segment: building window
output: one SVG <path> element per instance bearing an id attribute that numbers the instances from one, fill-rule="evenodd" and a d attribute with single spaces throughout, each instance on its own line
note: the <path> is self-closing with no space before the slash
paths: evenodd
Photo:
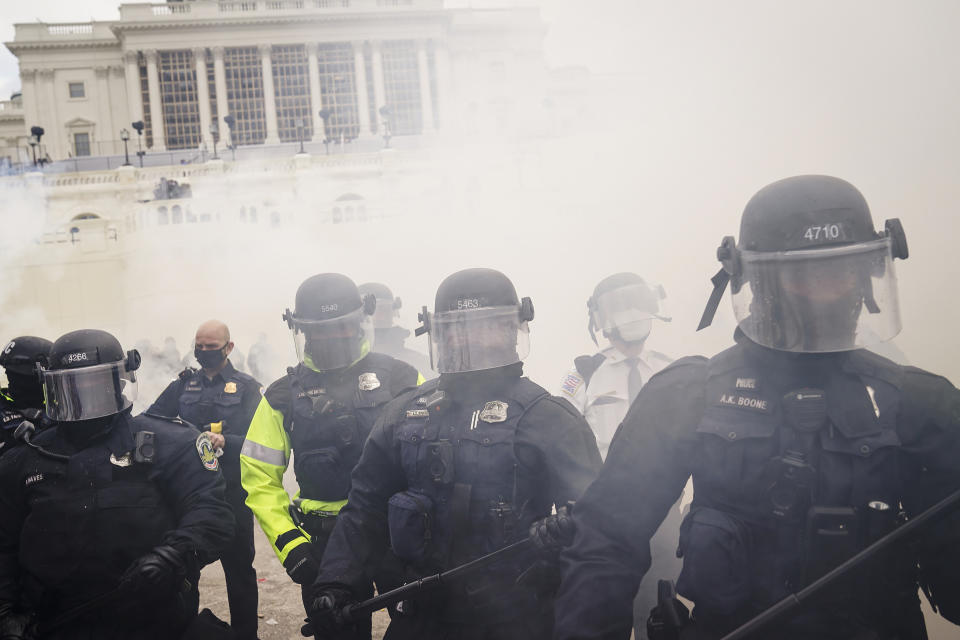
<path id="1" fill-rule="evenodd" d="M 152 148 L 153 144 L 153 137 L 150 104 L 150 99 L 147 68 L 142 54 L 139 59 L 139 69 L 142 109 L 144 128 L 145 144 L 147 148 Z"/>
<path id="2" fill-rule="evenodd" d="M 68 85 L 70 98 L 85 98 L 85 88 L 83 82 L 70 82 Z"/>
<path id="3" fill-rule="evenodd" d="M 225 123 L 219 122 L 218 108 L 216 91 L 215 70 L 214 62 L 208 56 L 206 66 L 207 78 L 210 100 L 211 122 L 218 122 L 218 129 L 225 127 Z M 205 126 L 209 128 L 209 123 L 201 123 L 201 127 Z M 221 131 L 219 139 L 224 139 L 224 135 Z"/>
<path id="4" fill-rule="evenodd" d="M 224 62 L 228 103 L 227 107 L 228 113 L 234 116 L 233 144 L 238 145 L 262 144 L 266 136 L 266 124 L 265 117 L 261 57 L 256 47 L 225 48 Z"/>
<path id="5" fill-rule="evenodd" d="M 428 71 L 429 75 L 431 100 L 432 104 L 433 122 L 434 128 L 439 129 L 440 125 L 439 93 L 437 75 L 436 50 L 431 41 L 431 46 L 428 47 L 427 52 Z"/>
<path id="6" fill-rule="evenodd" d="M 332 113 L 327 122 L 327 137 L 333 140 L 348 140 L 358 137 L 359 130 L 358 102 L 356 88 L 353 47 L 349 43 L 321 44 L 318 48 L 318 62 L 321 94 L 323 107 Z"/>
<path id="7" fill-rule="evenodd" d="M 173 224 L 181 224 L 183 221 L 183 213 L 182 208 L 178 205 L 174 205 L 171 209 L 172 216 L 171 220 Z"/>
<path id="8" fill-rule="evenodd" d="M 169 225 L 169 217 L 168 210 L 166 206 L 162 206 L 157 209 L 157 214 L 158 225 Z"/>
<path id="9" fill-rule="evenodd" d="M 74 136 L 74 153 L 75 157 L 90 156 L 90 140 L 89 133 L 76 133 Z"/>
<path id="10" fill-rule="evenodd" d="M 368 100 L 370 127 L 370 134 L 376 134 L 378 130 L 378 121 L 377 112 L 378 106 L 376 103 L 376 95 L 372 62 L 372 52 L 368 51 L 368 46 L 364 46 L 364 53 L 365 74 Z"/>
<path id="11" fill-rule="evenodd" d="M 390 108 L 389 122 L 392 135 L 420 134 L 422 130 L 419 72 L 416 45 L 414 41 L 384 41 L 382 47 L 383 67 L 386 105 Z"/>
<path id="12" fill-rule="evenodd" d="M 272 68 L 275 88 L 279 138 L 281 142 L 297 142 L 301 137 L 306 140 L 313 139 L 312 115 L 308 77 L 308 60 L 305 45 L 292 46 L 275 46 L 272 50 Z M 298 133 L 296 122 L 299 118 L 303 123 L 303 129 Z"/>
<path id="13" fill-rule="evenodd" d="M 188 149 L 198 147 L 202 139 L 200 125 L 196 74 L 192 51 L 186 50 L 162 51 L 158 54 L 160 90 L 166 145 L 167 149 Z"/>

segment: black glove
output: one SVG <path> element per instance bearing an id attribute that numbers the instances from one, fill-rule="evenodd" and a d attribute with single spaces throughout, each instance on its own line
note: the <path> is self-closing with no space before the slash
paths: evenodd
<path id="1" fill-rule="evenodd" d="M 134 592 L 148 594 L 158 597 L 166 596 L 178 591 L 186 575 L 186 564 L 180 552 L 168 545 L 162 545 L 156 547 L 133 562 L 126 570 L 120 579 L 121 586 L 130 589 Z"/>
<path id="2" fill-rule="evenodd" d="M 294 582 L 300 585 L 308 585 L 313 583 L 319 572 L 319 566 L 313 555 L 311 544 L 305 543 L 294 547 L 288 554 L 283 564 L 288 574 Z"/>
<path id="3" fill-rule="evenodd" d="M 5 603 L 0 606 L 0 640 L 31 640 L 35 637 L 30 628 L 31 617 L 25 614 L 15 612 L 13 604 Z"/>
<path id="4" fill-rule="evenodd" d="M 572 544 L 576 529 L 568 505 L 559 509 L 557 513 L 546 517 L 533 523 L 529 531 L 529 536 L 538 552 L 544 557 L 555 556 L 564 548 Z"/>
<path id="5" fill-rule="evenodd" d="M 359 631 L 356 624 L 350 619 L 344 615 L 344 608 L 358 602 L 349 588 L 344 585 L 335 583 L 315 584 L 308 613 L 309 622 L 300 632 L 305 635 L 311 634 L 326 640 L 355 640 L 359 638 Z"/>

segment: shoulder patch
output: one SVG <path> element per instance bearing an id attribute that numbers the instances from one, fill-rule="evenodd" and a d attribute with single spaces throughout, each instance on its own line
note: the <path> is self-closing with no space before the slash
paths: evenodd
<path id="1" fill-rule="evenodd" d="M 196 447 L 201 461 L 205 469 L 216 472 L 219 468 L 219 462 L 215 452 L 208 432 L 203 432 L 196 438 Z"/>
<path id="2" fill-rule="evenodd" d="M 564 379 L 561 385 L 561 391 L 566 394 L 572 397 L 583 384 L 585 380 L 577 373 L 570 372 Z"/>

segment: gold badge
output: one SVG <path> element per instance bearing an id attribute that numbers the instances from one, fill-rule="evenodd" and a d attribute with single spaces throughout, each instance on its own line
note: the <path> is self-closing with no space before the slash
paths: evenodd
<path id="1" fill-rule="evenodd" d="M 232 394 L 237 392 L 237 386 L 235 382 L 231 381 L 226 383 L 224 387 L 224 393 Z"/>

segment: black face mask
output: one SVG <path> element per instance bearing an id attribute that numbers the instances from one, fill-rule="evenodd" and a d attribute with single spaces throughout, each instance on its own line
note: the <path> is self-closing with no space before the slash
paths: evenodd
<path id="1" fill-rule="evenodd" d="M 196 347 L 194 353 L 195 357 L 201 366 L 206 369 L 214 369 L 221 365 L 226 358 L 225 347 L 214 350 L 206 350 Z"/>
<path id="2" fill-rule="evenodd" d="M 7 377 L 9 385 L 8 392 L 16 407 L 21 408 L 42 408 L 44 399 L 43 389 L 36 375 L 25 375 L 7 371 Z"/>

